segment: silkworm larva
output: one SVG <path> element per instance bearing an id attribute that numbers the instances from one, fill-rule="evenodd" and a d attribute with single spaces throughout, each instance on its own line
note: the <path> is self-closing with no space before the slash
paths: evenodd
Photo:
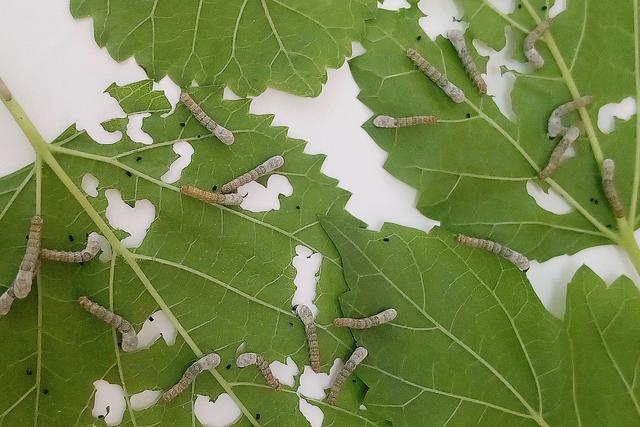
<path id="1" fill-rule="evenodd" d="M 535 45 L 545 31 L 546 32 L 553 22 L 555 18 L 547 18 L 540 22 L 535 29 L 530 32 L 525 39 L 524 44 L 524 53 L 526 58 L 537 68 L 541 68 L 544 64 L 544 59 L 536 49 Z"/>
<path id="2" fill-rule="evenodd" d="M 13 302 L 15 298 L 13 287 L 9 287 L 0 297 L 0 316 L 7 315 L 10 310 Z"/>
<path id="3" fill-rule="evenodd" d="M 441 73 L 414 49 L 410 48 L 406 50 L 406 54 L 419 69 L 437 85 L 456 103 L 460 103 L 464 102 L 465 98 L 464 92 L 454 85 Z"/>
<path id="4" fill-rule="evenodd" d="M 79 263 L 86 262 L 94 258 L 100 250 L 100 234 L 93 232 L 89 234 L 86 247 L 81 251 L 71 252 L 54 250 L 42 249 L 40 253 L 40 258 L 46 260 L 73 263 Z"/>
<path id="5" fill-rule="evenodd" d="M 605 195 L 609 203 L 616 218 L 623 218 L 625 215 L 623 206 L 614 184 L 615 164 L 612 159 L 605 159 L 602 165 L 603 169 L 602 176 L 602 184 Z"/>
<path id="6" fill-rule="evenodd" d="M 182 92 L 180 96 L 180 101 L 186 106 L 196 119 L 200 123 L 222 142 L 227 145 L 230 145 L 234 143 L 234 136 L 230 131 L 216 122 L 208 115 L 202 109 L 189 94 Z"/>
<path id="7" fill-rule="evenodd" d="M 556 171 L 560 163 L 560 161 L 563 155 L 570 146 L 580 135 L 580 131 L 577 127 L 571 126 L 554 149 L 546 166 L 538 175 L 541 180 L 548 178 Z"/>
<path id="8" fill-rule="evenodd" d="M 494 253 L 506 259 L 512 263 L 523 272 L 526 272 L 530 267 L 528 258 L 520 253 L 513 250 L 494 241 L 476 238 L 460 234 L 457 237 L 457 241 L 461 244 L 475 248 L 483 249 Z"/>
<path id="9" fill-rule="evenodd" d="M 278 155 L 270 158 L 258 166 L 246 173 L 223 185 L 221 189 L 221 193 L 231 193 L 237 190 L 241 186 L 253 181 L 260 177 L 265 175 L 283 166 L 284 162 L 284 158 Z"/>
<path id="10" fill-rule="evenodd" d="M 375 118 L 373 122 L 374 126 L 381 128 L 398 128 L 414 126 L 425 125 L 432 125 L 437 123 L 437 119 L 436 116 L 420 116 L 402 117 L 396 118 L 385 115 L 380 115 Z"/>
<path id="11" fill-rule="evenodd" d="M 487 94 L 487 86 L 480 73 L 468 50 L 463 32 L 459 30 L 450 30 L 447 35 L 450 41 L 456 50 L 461 60 L 466 71 L 473 83 L 478 89 L 481 94 Z"/>
<path id="12" fill-rule="evenodd" d="M 170 401 L 172 400 L 186 389 L 195 379 L 199 374 L 206 370 L 214 368 L 218 366 L 220 362 L 220 358 L 218 354 L 214 353 L 210 353 L 198 360 L 188 367 L 178 383 L 173 386 L 162 394 L 163 401 Z"/>
<path id="13" fill-rule="evenodd" d="M 328 399 L 328 403 L 331 405 L 335 405 L 345 380 L 349 377 L 360 363 L 367 357 L 368 353 L 367 349 L 363 347 L 357 347 L 354 351 L 338 374 L 331 388 Z"/>
<path id="14" fill-rule="evenodd" d="M 309 350 L 309 356 L 311 368 L 314 372 L 319 373 L 321 368 L 320 363 L 320 355 L 316 327 L 313 316 L 313 314 L 307 305 L 300 304 L 295 307 L 296 313 L 303 323 L 305 328 Z"/>
<path id="15" fill-rule="evenodd" d="M 10 91 L 2 79 L 0 77 L 0 97 L 3 101 L 7 102 L 12 100 L 12 95 Z"/>
<path id="16" fill-rule="evenodd" d="M 574 100 L 561 105 L 554 110 L 550 116 L 548 123 L 548 133 L 550 137 L 555 137 L 566 132 L 567 130 L 562 123 L 562 117 L 569 113 L 586 106 L 592 102 L 592 96 L 584 96 L 575 100 Z"/>
<path id="17" fill-rule="evenodd" d="M 13 284 L 13 291 L 16 298 L 21 299 L 25 298 L 30 292 L 33 280 L 37 272 L 39 255 L 41 246 L 41 234 L 43 221 L 41 217 L 37 215 L 32 217 L 25 254 L 22 260 L 20 267 Z"/>
<path id="18" fill-rule="evenodd" d="M 277 378 L 275 378 L 270 368 L 269 364 L 262 355 L 254 353 L 243 353 L 238 356 L 236 360 L 237 367 L 243 368 L 252 365 L 256 365 L 268 384 L 275 390 L 281 390 L 281 385 Z"/>
<path id="19" fill-rule="evenodd" d="M 122 350 L 126 352 L 131 352 L 136 350 L 138 346 L 138 338 L 136 332 L 128 321 L 110 310 L 91 300 L 85 296 L 81 296 L 78 300 L 79 304 L 88 312 L 108 324 L 117 329 L 122 335 Z"/>
<path id="20" fill-rule="evenodd" d="M 338 327 L 347 327 L 353 329 L 367 329 L 390 322 L 396 318 L 398 312 L 392 308 L 362 319 L 348 318 L 338 318 L 334 319 L 333 324 Z"/>
<path id="21" fill-rule="evenodd" d="M 204 190 L 194 186 L 187 185 L 185 186 L 181 186 L 180 190 L 184 194 L 210 204 L 231 205 L 239 205 L 243 202 L 243 197 L 236 193 L 226 194 L 216 193 Z"/>

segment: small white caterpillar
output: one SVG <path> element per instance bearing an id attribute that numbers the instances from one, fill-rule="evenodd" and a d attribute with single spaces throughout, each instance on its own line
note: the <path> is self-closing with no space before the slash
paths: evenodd
<path id="1" fill-rule="evenodd" d="M 253 181 L 260 177 L 265 175 L 283 166 L 284 164 L 284 158 L 278 155 L 270 158 L 253 169 L 242 175 L 223 185 L 220 191 L 225 194 L 234 192 L 241 186 Z"/>
<path id="2" fill-rule="evenodd" d="M 336 318 L 333 322 L 334 326 L 341 327 L 347 327 L 353 329 L 367 329 L 390 322 L 396 318 L 398 312 L 394 309 L 390 308 L 374 315 L 362 319 L 348 318 Z"/>
<path id="3" fill-rule="evenodd" d="M 36 215 L 31 218 L 31 223 L 28 237 L 26 250 L 19 269 L 13 284 L 13 292 L 16 298 L 23 299 L 30 293 L 34 277 L 37 273 L 39 262 L 39 257 L 41 246 L 41 235 L 43 222 L 42 217 Z"/>
<path id="4" fill-rule="evenodd" d="M 295 307 L 296 313 L 303 323 L 305 328 L 309 350 L 309 356 L 311 368 L 315 373 L 319 373 L 321 368 L 320 363 L 319 343 L 318 342 L 317 333 L 312 311 L 306 305 L 300 304 Z"/>
<path id="5" fill-rule="evenodd" d="M 40 256 L 41 259 L 53 261 L 73 263 L 81 263 L 86 262 L 94 258 L 100 250 L 100 234 L 93 232 L 89 234 L 86 247 L 81 251 L 71 252 L 45 249 L 41 249 Z"/>
<path id="6" fill-rule="evenodd" d="M 572 125 L 566 132 L 561 140 L 553 150 L 547 165 L 545 167 L 538 175 L 541 180 L 548 178 L 556 171 L 560 163 L 560 161 L 563 155 L 573 142 L 580 136 L 580 129 Z"/>
<path id="7" fill-rule="evenodd" d="M 210 353 L 198 360 L 188 367 L 178 383 L 173 386 L 162 394 L 163 401 L 170 401 L 184 391 L 188 386 L 192 384 L 196 377 L 201 373 L 206 370 L 214 368 L 218 366 L 220 362 L 220 358 L 218 354 L 214 353 Z"/>
<path id="8" fill-rule="evenodd" d="M 203 110 L 187 92 L 182 92 L 180 96 L 180 101 L 186 106 L 196 119 L 199 122 L 208 130 L 222 142 L 227 145 L 230 145 L 234 143 L 234 134 L 216 122 L 208 115 Z"/>
<path id="9" fill-rule="evenodd" d="M 568 130 L 563 126 L 562 121 L 563 116 L 578 109 L 586 106 L 592 102 L 592 96 L 584 96 L 575 100 L 574 100 L 561 105 L 555 109 L 549 117 L 548 126 L 548 133 L 550 137 L 555 137 L 566 132 Z"/>
<path id="10" fill-rule="evenodd" d="M 3 101 L 8 102 L 12 100 L 12 94 L 2 79 L 0 77 L 0 97 Z"/>
<path id="11" fill-rule="evenodd" d="M 482 76 L 468 50 L 463 32 L 459 30 L 450 30 L 447 35 L 450 41 L 456 50 L 461 60 L 466 71 L 473 83 L 478 89 L 481 94 L 487 94 L 487 85 Z"/>
<path id="12" fill-rule="evenodd" d="M 403 117 L 395 118 L 390 116 L 384 115 L 378 115 L 373 121 L 374 126 L 381 128 L 399 128 L 423 125 L 432 125 L 437 123 L 437 119 L 436 116 L 417 116 Z"/>
<path id="13" fill-rule="evenodd" d="M 608 201 L 616 218 L 623 218 L 625 215 L 623 206 L 614 184 L 615 164 L 612 159 L 605 159 L 602 165 L 603 169 L 602 176 L 602 182 L 603 190 Z"/>
<path id="14" fill-rule="evenodd" d="M 15 299 L 14 288 L 11 286 L 0 296 L 0 316 L 6 315 L 10 311 L 12 304 Z"/>
<path id="15" fill-rule="evenodd" d="M 428 77 L 446 93 L 454 102 L 459 103 L 464 102 L 465 98 L 464 92 L 454 85 L 441 73 L 414 49 L 408 48 L 410 49 L 406 49 L 406 54 L 409 59 Z"/>
<path id="16" fill-rule="evenodd" d="M 515 251 L 494 241 L 476 238 L 460 234 L 457 237 L 457 241 L 461 244 L 471 247 L 490 251 L 506 259 L 512 263 L 523 272 L 526 272 L 530 266 L 528 258 L 518 252 Z"/>
<path id="17" fill-rule="evenodd" d="M 241 368 L 243 368 L 252 365 L 256 365 L 268 384 L 275 390 L 281 390 L 281 385 L 277 378 L 275 378 L 270 368 L 269 364 L 262 355 L 254 353 L 243 353 L 238 356 L 236 360 L 236 365 Z"/>
<path id="18" fill-rule="evenodd" d="M 244 198 L 239 194 L 235 193 L 227 194 L 216 193 L 204 190 L 194 186 L 187 185 L 180 187 L 181 193 L 210 204 L 231 205 L 240 205 Z"/>
<path id="19" fill-rule="evenodd" d="M 122 335 L 122 350 L 126 352 L 131 352 L 136 350 L 138 346 L 138 338 L 135 331 L 129 322 L 122 317 L 116 314 L 110 310 L 91 300 L 85 296 L 81 296 L 78 300 L 79 304 L 88 312 L 108 324 L 117 329 Z"/>
<path id="20" fill-rule="evenodd" d="M 335 380 L 330 390 L 328 401 L 329 405 L 335 405 L 345 380 L 350 376 L 359 364 L 367 357 L 368 353 L 367 349 L 363 347 L 357 347 L 347 361 L 341 370 L 337 375 Z"/>
<path id="21" fill-rule="evenodd" d="M 539 23 L 534 30 L 529 33 L 525 39 L 524 44 L 524 54 L 528 61 L 532 63 L 536 69 L 544 66 L 544 59 L 536 49 L 535 44 L 549 28 L 555 19 L 548 17 Z"/>

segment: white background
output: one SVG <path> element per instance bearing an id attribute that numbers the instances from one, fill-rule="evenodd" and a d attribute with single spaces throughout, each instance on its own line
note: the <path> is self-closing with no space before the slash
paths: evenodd
<path id="1" fill-rule="evenodd" d="M 68 11 L 68 0 L 3 0 L 0 6 L 0 75 L 46 139 L 51 140 L 74 122 L 98 141 L 113 142 L 114 135 L 106 134 L 99 123 L 122 114 L 122 109 L 103 91 L 113 82 L 124 84 L 146 78 L 145 73 L 131 59 L 119 64 L 95 44 L 91 19 L 73 20 Z M 422 216 L 415 208 L 416 191 L 393 177 L 382 168 L 387 156 L 359 126 L 373 114 L 356 99 L 358 89 L 346 64 L 337 70 L 329 70 L 328 81 L 321 95 L 316 99 L 296 97 L 271 89 L 254 100 L 250 111 L 257 113 L 272 113 L 276 115 L 275 124 L 289 126 L 289 136 L 308 141 L 306 152 L 327 154 L 327 158 L 322 167 L 324 173 L 339 180 L 339 185 L 352 193 L 347 209 L 374 229 L 379 229 L 384 222 L 392 222 L 424 230 L 431 228 L 435 222 Z M 535 263 L 527 274 L 544 304 L 558 316 L 563 313 L 566 284 L 579 266 L 585 262 L 609 283 L 622 274 L 628 274 L 636 283 L 640 281 L 624 255 L 615 247 L 599 247 L 585 250 L 574 256 L 561 256 L 541 264 Z M 0 177 L 33 162 L 34 154 L 28 142 L 4 107 L 0 105 Z M 420 23 L 431 32 L 442 32 L 462 12 L 449 0 L 430 0 L 428 6 L 421 1 L 420 8 L 430 16 Z M 513 76 L 505 67 L 496 67 L 488 76 L 490 91 L 501 94 L 500 85 Z M 177 98 L 178 90 L 166 79 L 161 86 L 173 103 Z M 514 0 L 494 0 L 496 5 L 507 10 L 513 6 Z M 384 7 L 391 8 L 404 4 L 403 0 L 386 0 Z M 498 102 L 508 101 L 508 94 L 497 95 Z M 542 205 L 549 196 L 542 194 L 537 197 Z M 479 52 L 483 46 L 474 43 Z M 363 50 L 355 45 L 356 53 Z"/>

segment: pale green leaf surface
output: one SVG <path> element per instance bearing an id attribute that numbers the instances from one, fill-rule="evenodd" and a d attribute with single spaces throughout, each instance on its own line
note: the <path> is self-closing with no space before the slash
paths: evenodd
<path id="1" fill-rule="evenodd" d="M 238 1 L 216 0 L 173 0 L 169 1 L 147 0 L 132 2 L 124 0 L 71 0 L 71 11 L 76 18 L 90 16 L 94 19 L 94 31 L 96 40 L 100 46 L 105 46 L 115 59 L 121 61 L 133 56 L 146 70 L 149 76 L 159 80 L 167 74 L 182 87 L 187 87 L 192 81 L 230 86 L 233 91 L 242 96 L 260 94 L 268 86 L 306 96 L 317 96 L 326 77 L 326 67 L 338 68 L 351 53 L 351 42 L 361 37 L 365 19 L 371 15 L 375 2 L 368 0 L 246 0 Z"/>
<path id="2" fill-rule="evenodd" d="M 551 30 L 551 37 L 537 44 L 546 61 L 544 68 L 529 75 L 518 74 L 512 97 L 517 123 L 507 120 L 488 96 L 481 96 L 471 83 L 449 41 L 440 37 L 433 43 L 417 24 L 423 15 L 416 7 L 398 12 L 378 11 L 376 19 L 368 22 L 364 46 L 368 52 L 350 61 L 354 76 L 361 89 L 360 99 L 377 114 L 400 116 L 434 113 L 440 120 L 437 125 L 400 129 L 375 129 L 369 121 L 364 126 L 377 143 L 389 153 L 385 168 L 420 191 L 418 206 L 425 215 L 438 220 L 448 229 L 501 241 L 540 261 L 612 241 L 620 243 L 621 234 L 630 242 L 630 232 L 636 225 L 639 170 L 637 116 L 627 122 L 617 121 L 613 134 L 605 135 L 596 128 L 598 109 L 607 103 L 619 101 L 640 91 L 637 67 L 638 31 L 633 29 L 639 13 L 636 1 L 616 3 L 587 0 L 568 2 L 568 9 L 557 18 Z M 524 60 L 520 47 L 526 34 L 545 13 L 541 9 L 546 2 L 524 0 L 512 15 L 500 15 L 485 2 L 465 1 L 465 19 L 471 23 L 465 35 L 472 54 L 483 71 L 487 65 L 470 44 L 473 39 L 481 40 L 497 51 L 505 45 L 504 26 L 512 26 L 516 47 L 516 59 Z M 579 125 L 583 134 L 574 145 L 576 156 L 565 161 L 553 177 L 544 182 L 537 180 L 537 173 L 546 164 L 555 143 L 546 138 L 548 116 L 555 107 L 579 95 L 594 95 L 594 102 L 582 115 L 572 114 L 564 122 Z M 406 58 L 402 48 L 416 48 L 453 82 L 465 91 L 467 103 L 456 105 Z M 616 160 L 616 184 L 627 211 L 626 224 L 616 223 L 600 185 L 599 162 L 607 156 Z M 567 200 L 574 210 L 567 215 L 558 215 L 542 209 L 526 191 L 527 180 L 535 180 L 545 189 L 553 188 Z"/>
<path id="3" fill-rule="evenodd" d="M 127 203 L 147 198 L 156 208 L 156 217 L 139 249 L 128 250 L 116 243 L 115 251 L 120 255 L 111 264 L 94 260 L 83 265 L 44 262 L 37 284 L 27 299 L 14 302 L 11 312 L 0 320 L 0 359 L 4 360 L 0 372 L 0 425 L 84 426 L 92 424 L 93 381 L 101 378 L 124 387 L 128 395 L 148 389 L 166 389 L 179 379 L 185 369 L 199 354 L 217 350 L 223 359 L 217 373 L 198 377 L 195 387 L 169 403 L 159 403 L 143 412 L 126 411 L 122 425 L 133 426 L 150 425 L 183 426 L 192 424 L 192 403 L 197 393 L 215 397 L 230 389 L 247 412 L 237 425 L 305 425 L 294 387 L 273 393 L 256 370 L 235 367 L 235 350 L 244 340 L 247 351 L 261 352 L 270 360 L 281 360 L 290 354 L 301 369 L 308 359 L 304 328 L 291 309 L 295 272 L 291 263 L 297 245 L 304 245 L 323 254 L 316 299 L 323 370 L 327 371 L 336 357 L 346 358 L 354 345 L 349 331 L 329 329 L 326 325 L 340 313 L 337 296 L 346 290 L 338 254 L 318 222 L 317 214 L 342 214 L 349 195 L 319 171 L 324 157 L 303 154 L 304 142 L 286 137 L 286 128 L 269 126 L 273 117 L 248 114 L 249 100 L 221 101 L 221 90 L 197 89 L 191 92 L 201 105 L 236 135 L 236 144 L 227 147 L 206 132 L 181 105 L 168 118 L 161 118 L 164 107 L 148 81 L 108 90 L 119 98 L 129 112 L 157 107 L 142 127 L 155 141 L 147 146 L 124 140 L 112 145 L 98 145 L 83 132 L 70 128 L 51 145 L 36 146 L 36 151 L 60 166 L 60 170 L 43 165 L 41 199 L 44 222 L 43 246 L 76 251 L 85 245 L 85 232 L 105 232 L 105 189 L 118 188 Z M 180 195 L 176 187 L 158 180 L 176 157 L 171 145 L 179 141 L 190 141 L 196 152 L 177 185 L 186 183 L 208 188 L 221 184 L 273 155 L 283 154 L 286 164 L 278 173 L 287 177 L 295 190 L 292 196 L 281 199 L 281 210 L 255 214 L 238 208 L 207 205 Z M 24 250 L 29 218 L 34 214 L 38 187 L 32 165 L 0 180 L 0 226 L 4 240 L 0 246 L 0 279 L 7 286 L 12 282 Z M 175 346 L 167 346 L 161 339 L 148 350 L 127 354 L 118 350 L 118 337 L 109 327 L 85 313 L 75 301 L 85 294 L 129 319 L 137 330 L 151 313 L 163 307 L 179 330 Z M 327 425 L 376 425 L 369 414 L 358 410 L 363 392 L 362 383 L 348 383 L 339 409 L 311 400 L 324 411 Z M 100 180 L 98 198 L 87 197 L 79 188 L 84 173 L 91 173 Z M 127 121 L 111 122 L 113 129 L 124 131 Z M 118 239 L 128 234 L 115 229 Z M 60 181 L 68 177 L 69 188 Z"/>
<path id="4" fill-rule="evenodd" d="M 346 316 L 363 317 L 390 307 L 396 308 L 398 316 L 392 323 L 373 329 L 353 332 L 357 342 L 369 349 L 369 356 L 356 372 L 369 388 L 364 402 L 369 410 L 399 426 L 426 425 L 430 426 L 567 425 L 599 426 L 606 425 L 632 426 L 640 423 L 639 393 L 637 385 L 640 352 L 638 344 L 638 316 L 640 312 L 640 293 L 628 279 L 622 279 L 607 289 L 602 280 L 585 267 L 579 270 L 569 287 L 566 318 L 564 324 L 545 310 L 524 275 L 508 262 L 491 253 L 457 245 L 453 234 L 437 228 L 428 234 L 388 223 L 377 233 L 361 229 L 330 217 L 323 219 L 322 224 L 341 254 L 350 291 L 341 297 L 341 306 Z"/>

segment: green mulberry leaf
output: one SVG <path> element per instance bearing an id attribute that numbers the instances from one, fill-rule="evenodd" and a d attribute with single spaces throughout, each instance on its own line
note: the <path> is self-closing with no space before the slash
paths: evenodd
<path id="1" fill-rule="evenodd" d="M 0 226 L 4 231 L 0 247 L 2 292 L 11 284 L 24 252 L 29 218 L 39 211 L 44 218 L 43 247 L 77 251 L 84 246 L 86 233 L 96 231 L 108 238 L 115 255 L 110 262 L 92 261 L 83 265 L 43 262 L 35 287 L 25 300 L 16 300 L 10 312 L 0 319 L 0 357 L 4 362 L 0 374 L 0 425 L 89 425 L 96 421 L 91 412 L 95 380 L 102 379 L 122 386 L 127 397 L 147 389 L 165 390 L 178 381 L 187 366 L 203 354 L 216 350 L 223 360 L 213 375 L 200 375 L 194 386 L 169 403 L 160 402 L 143 411 L 126 410 L 122 425 L 192 425 L 194 418 L 192 406 L 197 393 L 216 399 L 224 392 L 230 395 L 244 414 L 237 425 L 303 425 L 307 422 L 298 409 L 297 385 L 276 393 L 268 387 L 256 369 L 235 367 L 236 348 L 243 342 L 247 351 L 261 352 L 269 361 L 292 357 L 300 369 L 309 362 L 304 329 L 291 308 L 296 272 L 291 263 L 299 244 L 322 255 L 316 299 L 323 371 L 328 372 L 335 358 L 346 359 L 354 344 L 348 331 L 328 329 L 331 319 L 340 313 L 337 296 L 346 290 L 338 254 L 319 224 L 317 214 L 347 215 L 349 223 L 358 223 L 343 211 L 349 195 L 319 171 L 324 157 L 303 154 L 304 142 L 287 138 L 287 128 L 270 126 L 273 117 L 249 114 L 249 100 L 222 101 L 222 89 L 196 88 L 191 94 L 209 112 L 236 135 L 236 143 L 229 148 L 214 138 L 180 104 L 171 116 L 163 117 L 169 105 L 152 90 L 151 80 L 108 89 L 128 112 L 149 112 L 142 127 L 155 141 L 150 145 L 135 144 L 126 137 L 114 145 L 98 145 L 87 134 L 71 127 L 51 144 L 44 143 L 14 100 L 5 103 L 34 145 L 38 161 L 0 180 Z M 176 156 L 172 146 L 180 141 L 188 141 L 195 149 L 191 164 L 183 171 L 179 184 L 193 184 L 207 189 L 225 182 L 276 154 L 284 155 L 286 163 L 277 173 L 289 179 L 294 194 L 280 199 L 280 209 L 256 214 L 237 207 L 212 206 L 181 195 L 178 186 L 159 180 Z M 120 352 L 117 333 L 83 311 L 75 300 L 84 294 L 128 319 L 138 331 L 149 315 L 161 309 L 177 330 L 176 344 L 170 347 L 161 340 L 148 349 L 132 353 Z M 130 233 L 108 223 L 106 191 L 117 189 L 129 206 L 146 199 L 156 210 L 146 236 L 138 248 L 126 247 L 120 240 Z M 364 389 L 361 383 L 349 383 L 339 409 L 314 399 L 308 402 L 324 411 L 325 423 L 360 426 L 378 425 L 369 415 L 358 410 Z M 84 193 L 80 186 L 86 173 L 99 179 L 97 198 Z M 126 131 L 126 120 L 111 121 L 111 130 Z"/>
<path id="2" fill-rule="evenodd" d="M 361 90 L 360 99 L 377 114 L 404 116 L 434 114 L 440 119 L 438 125 L 398 129 L 377 129 L 369 122 L 364 127 L 381 147 L 390 153 L 385 168 L 420 191 L 418 207 L 426 216 L 440 221 L 445 228 L 502 242 L 540 261 L 586 248 L 613 242 L 625 248 L 636 267 L 640 266 L 640 253 L 632 235 L 638 223 L 638 189 L 640 185 L 640 120 L 637 115 L 627 122 L 617 121 L 614 133 L 604 134 L 596 126 L 600 107 L 632 95 L 640 101 L 639 18 L 637 1 L 613 6 L 606 1 L 568 2 L 568 9 L 559 15 L 538 47 L 546 62 L 543 68 L 529 74 L 518 74 L 511 96 L 517 121 L 507 119 L 489 96 L 481 96 L 472 85 L 451 43 L 442 36 L 433 41 L 426 37 L 418 24 L 423 15 L 417 7 L 397 12 L 378 11 L 377 18 L 368 22 L 364 46 L 367 52 L 349 63 Z M 548 12 L 546 1 L 523 0 L 511 15 L 500 13 L 486 1 L 464 1 L 465 16 L 470 25 L 465 34 L 472 55 L 483 71 L 487 60 L 478 56 L 470 43 L 477 39 L 499 52 L 505 45 L 505 27 L 512 29 L 516 59 L 524 60 L 521 46 L 525 37 Z M 546 164 L 557 141 L 548 141 L 547 120 L 557 106 L 583 95 L 593 95 L 593 105 L 565 117 L 565 123 L 580 126 L 581 136 L 573 145 L 577 155 L 566 160 L 552 177 L 541 182 L 536 176 Z M 402 51 L 407 48 L 415 48 L 466 93 L 466 102 L 456 105 L 434 84 L 415 67 Z M 626 210 L 626 218 L 615 219 L 602 189 L 600 167 L 606 157 L 616 161 L 615 183 Z M 526 191 L 529 180 L 560 195 L 571 208 L 571 212 L 559 215 L 541 208 Z"/>
<path id="3" fill-rule="evenodd" d="M 428 425 L 591 426 L 610 425 L 631 426 L 640 423 L 640 393 L 637 386 L 640 351 L 640 291 L 626 278 L 621 278 L 608 288 L 601 279 L 585 267 L 579 269 L 569 286 L 565 322 L 553 317 L 541 304 L 525 276 L 511 264 L 491 253 L 458 245 L 453 234 L 437 228 L 428 234 L 395 225 L 385 225 L 380 232 L 370 232 L 330 217 L 323 219 L 322 224 L 340 252 L 350 291 L 341 297 L 341 306 L 346 316 L 363 317 L 391 307 L 397 309 L 398 317 L 389 324 L 367 330 L 354 331 L 355 340 L 369 350 L 369 356 L 355 371 L 368 387 L 364 403 L 370 411 L 398 426 Z"/>
<path id="4" fill-rule="evenodd" d="M 71 12 L 77 18 L 91 16 L 94 20 L 94 31 L 96 40 L 100 46 L 104 46 L 115 59 L 121 61 L 133 56 L 152 78 L 160 79 L 168 75 L 182 87 L 188 87 L 194 80 L 201 84 L 227 85 L 236 93 L 242 96 L 260 94 L 268 86 L 306 96 L 317 96 L 320 92 L 321 84 L 326 81 L 326 67 L 338 68 L 351 53 L 351 43 L 360 37 L 363 31 L 365 18 L 370 16 L 375 5 L 372 0 L 322 0 L 316 1 L 294 0 L 193 1 L 175 0 L 170 1 L 144 0 L 133 3 L 122 0 L 71 0 Z"/>

